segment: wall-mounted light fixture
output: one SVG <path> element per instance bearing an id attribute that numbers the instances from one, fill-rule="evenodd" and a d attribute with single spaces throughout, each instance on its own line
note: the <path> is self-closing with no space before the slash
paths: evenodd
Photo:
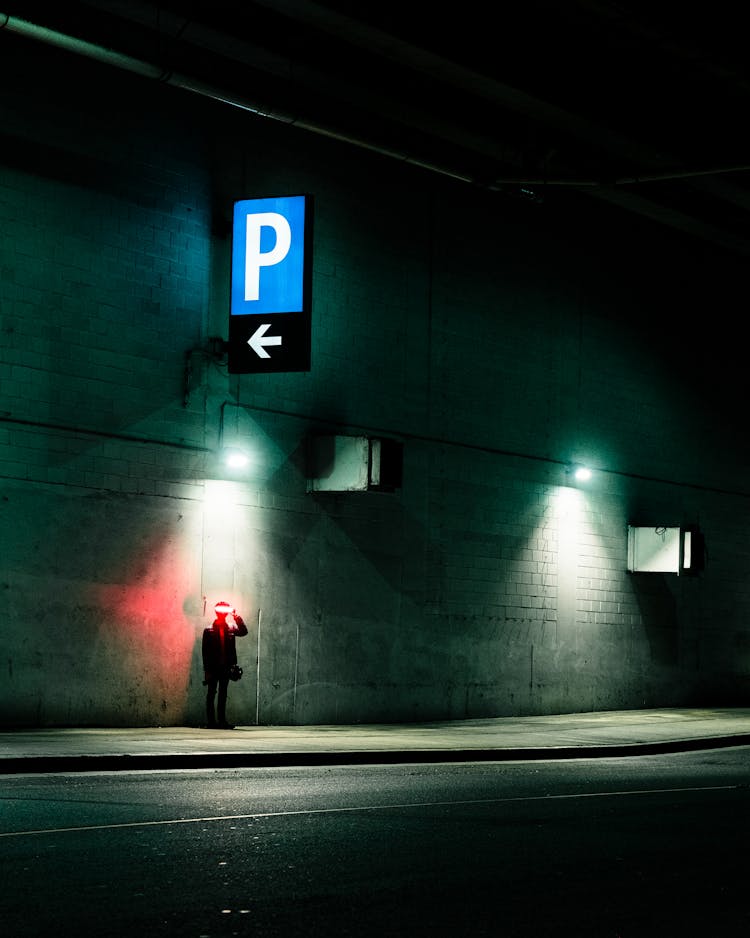
<path id="1" fill-rule="evenodd" d="M 245 452 L 240 449 L 233 447 L 224 447 L 221 451 L 222 458 L 224 463 L 228 468 L 235 469 L 240 469 L 246 467 L 249 462 L 249 458 Z"/>
<path id="2" fill-rule="evenodd" d="M 574 463 L 568 465 L 566 468 L 566 473 L 569 483 L 581 483 L 589 481 L 592 476 L 592 470 L 584 464 Z"/>

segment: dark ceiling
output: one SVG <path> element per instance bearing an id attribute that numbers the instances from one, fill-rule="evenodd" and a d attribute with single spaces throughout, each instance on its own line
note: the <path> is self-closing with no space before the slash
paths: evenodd
<path id="1" fill-rule="evenodd" d="M 445 4 L 387 0 L 256 0 L 247 3 L 222 0 L 88 0 L 60 3 L 32 3 L 2 3 L 0 24 L 17 33 L 32 24 L 48 27 L 43 40 L 61 44 L 66 36 L 85 40 L 84 54 L 123 53 L 120 65 L 320 133 L 329 134 L 487 189 L 535 200 L 577 190 L 682 231 L 737 255 L 750 254 L 750 141 L 747 126 L 750 74 L 746 35 L 737 4 L 692 5 L 654 0 L 528 0 L 511 4 L 473 0 Z"/>

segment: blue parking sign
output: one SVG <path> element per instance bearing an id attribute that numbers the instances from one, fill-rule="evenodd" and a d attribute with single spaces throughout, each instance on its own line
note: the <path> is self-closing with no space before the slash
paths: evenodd
<path id="1" fill-rule="evenodd" d="M 241 200 L 234 203 L 228 363 L 230 373 L 297 371 L 310 370 L 311 328 L 311 260 L 312 200 L 310 196 L 299 195 L 271 198 Z"/>
<path id="2" fill-rule="evenodd" d="M 231 315 L 302 312 L 304 307 L 305 259 L 305 234 L 306 196 L 294 196 L 237 201 L 234 206 L 232 264 Z"/>

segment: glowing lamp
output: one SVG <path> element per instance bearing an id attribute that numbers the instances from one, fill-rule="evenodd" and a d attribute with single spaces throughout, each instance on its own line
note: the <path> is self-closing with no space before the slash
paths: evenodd
<path id="1" fill-rule="evenodd" d="M 572 463 L 565 466 L 565 472 L 568 480 L 568 484 L 584 483 L 589 481 L 592 477 L 592 471 L 585 465 L 578 463 Z"/>
<path id="2" fill-rule="evenodd" d="M 244 468 L 249 462 L 247 455 L 239 449 L 233 448 L 224 448 L 223 455 L 225 463 L 229 468 Z"/>

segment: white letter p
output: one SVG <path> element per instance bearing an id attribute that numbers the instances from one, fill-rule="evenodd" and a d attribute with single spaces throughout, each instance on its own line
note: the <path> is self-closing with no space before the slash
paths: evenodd
<path id="1" fill-rule="evenodd" d="M 286 218 L 277 212 L 248 214 L 246 222 L 245 283 L 245 301 L 256 301 L 259 297 L 260 267 L 272 266 L 281 262 L 288 254 L 291 244 L 291 228 Z M 261 253 L 261 230 L 264 226 L 273 228 L 276 236 L 275 246 L 269 251 Z"/>

